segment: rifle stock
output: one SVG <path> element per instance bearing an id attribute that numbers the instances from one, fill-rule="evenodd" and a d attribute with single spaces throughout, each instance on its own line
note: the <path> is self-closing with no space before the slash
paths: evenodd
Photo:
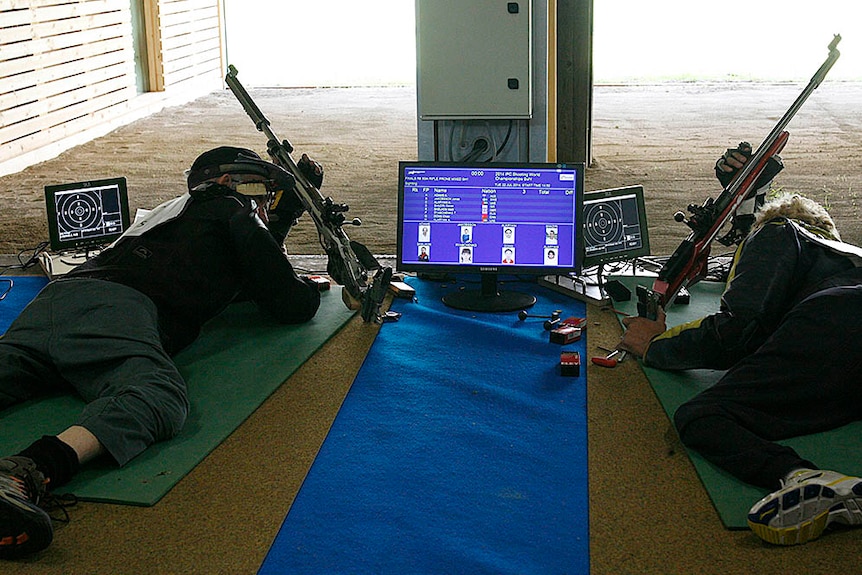
<path id="1" fill-rule="evenodd" d="M 351 309 L 360 309 L 364 321 L 379 321 L 379 309 L 388 288 L 392 272 L 390 267 L 382 268 L 365 246 L 349 239 L 342 227 L 349 206 L 334 203 L 330 197 L 324 198 L 316 186 L 309 181 L 292 157 L 293 147 L 288 140 L 280 140 L 270 128 L 270 122 L 263 114 L 237 78 L 238 70 L 231 64 L 224 80 L 251 119 L 258 131 L 263 132 L 267 139 L 267 151 L 273 162 L 291 173 L 296 181 L 295 192 L 317 228 L 321 245 L 328 257 L 328 272 L 335 281 L 343 285 L 342 295 L 345 305 Z M 361 223 L 358 219 L 352 222 L 355 226 Z M 368 272 L 376 271 L 372 278 Z"/>
<path id="2" fill-rule="evenodd" d="M 784 129 L 813 91 L 817 88 L 840 55 L 836 47 L 842 37 L 835 35 L 828 47 L 830 54 L 811 79 L 808 84 L 757 149 L 716 199 L 709 198 L 700 206 L 688 206 L 691 215 L 686 223 L 692 230 L 663 266 L 653 284 L 652 291 L 644 296 L 654 299 L 654 303 L 663 307 L 671 305 L 681 289 L 690 286 L 705 277 L 711 244 L 723 226 L 729 221 L 746 198 L 756 191 L 754 187 L 766 169 L 770 159 L 782 151 L 790 136 Z M 650 309 L 655 306 L 643 306 Z"/>

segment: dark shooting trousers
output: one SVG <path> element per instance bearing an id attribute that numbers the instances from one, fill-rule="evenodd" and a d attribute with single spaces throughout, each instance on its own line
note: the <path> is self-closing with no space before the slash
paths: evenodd
<path id="1" fill-rule="evenodd" d="M 173 437 L 182 427 L 189 411 L 185 383 L 160 341 L 156 307 L 150 299 L 134 289 L 108 281 L 89 279 L 62 279 L 49 283 L 19 316 L 0 340 L 0 409 L 50 391 L 71 389 L 77 392 L 87 403 L 76 423 L 92 432 L 119 465 L 123 465 L 155 442 Z M 44 430 L 48 435 L 62 430 Z"/>
<path id="2" fill-rule="evenodd" d="M 735 365 L 713 386 L 680 407 L 675 415 L 675 423 L 685 444 L 698 450 L 709 460 L 747 482 L 776 490 L 779 478 L 798 466 L 814 466 L 789 447 L 775 442 L 782 439 L 833 429 L 862 418 L 862 286 L 846 286 L 826 289 L 811 296 L 795 306 L 785 317 L 779 327 L 758 350 Z"/>

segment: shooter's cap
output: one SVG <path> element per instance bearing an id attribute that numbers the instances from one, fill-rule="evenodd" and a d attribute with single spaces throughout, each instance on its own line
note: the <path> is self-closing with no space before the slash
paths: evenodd
<path id="1" fill-rule="evenodd" d="M 264 160 L 254 151 L 242 148 L 222 146 L 203 153 L 195 160 L 187 174 L 187 182 L 189 190 L 193 190 L 203 182 L 228 174 L 234 175 L 247 174 L 257 175 L 273 183 L 276 190 L 291 190 L 295 184 L 294 176 L 279 166 Z"/>

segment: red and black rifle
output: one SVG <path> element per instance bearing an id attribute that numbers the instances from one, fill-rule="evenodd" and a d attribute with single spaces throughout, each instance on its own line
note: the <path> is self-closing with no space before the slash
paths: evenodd
<path id="1" fill-rule="evenodd" d="M 337 204 L 329 197 L 324 198 L 317 187 L 311 183 L 290 155 L 294 148 L 288 140 L 279 140 L 270 127 L 270 122 L 262 113 L 237 78 L 237 68 L 229 66 L 225 81 L 259 131 L 263 132 L 268 139 L 267 150 L 274 163 L 291 173 L 296 180 L 295 193 L 317 227 L 320 243 L 328 257 L 327 271 L 332 279 L 343 286 L 342 298 L 349 309 L 360 309 L 364 321 L 379 321 L 379 309 L 390 283 L 392 272 L 390 267 L 382 267 L 364 244 L 350 240 L 342 227 L 346 219 L 345 214 L 349 209 L 346 204 Z M 360 220 L 353 218 L 350 225 L 361 225 Z"/>
<path id="2" fill-rule="evenodd" d="M 654 319 L 658 306 L 666 307 L 673 303 L 682 288 L 690 286 L 706 276 L 711 244 L 725 224 L 731 220 L 740 206 L 746 199 L 753 198 L 759 186 L 769 182 L 782 166 L 777 158 L 790 136 L 784 129 L 814 90 L 818 87 L 840 55 L 836 47 L 842 38 L 836 34 L 828 47 L 830 54 L 814 75 L 806 87 L 768 135 L 716 199 L 708 198 L 701 206 L 691 205 L 687 208 L 691 215 L 687 219 L 681 211 L 675 215 L 675 219 L 685 223 L 692 231 L 665 263 L 653 284 L 652 290 L 638 288 L 638 315 Z M 740 242 L 744 235 L 733 230 L 718 241 L 727 245 Z"/>

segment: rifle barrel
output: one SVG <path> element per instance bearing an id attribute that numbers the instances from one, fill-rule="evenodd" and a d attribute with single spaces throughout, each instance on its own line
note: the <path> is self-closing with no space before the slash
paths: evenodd
<path id="1" fill-rule="evenodd" d="M 704 267 L 711 243 L 729 217 L 733 215 L 744 200 L 760 173 L 755 174 L 755 170 L 763 170 L 769 157 L 778 154 L 783 148 L 788 137 L 785 128 L 811 94 L 821 83 L 840 55 L 837 46 L 842 37 L 836 34 L 828 46 L 829 54 L 807 85 L 753 154 L 745 163 L 715 201 L 715 219 L 708 228 L 693 230 L 672 255 L 662 268 L 653 286 L 653 292 L 661 298 L 661 304 L 667 306 L 673 301 L 684 282 L 694 283 Z"/>
<path id="2" fill-rule="evenodd" d="M 777 140 L 786 127 L 814 90 L 818 87 L 841 53 L 835 48 L 841 39 L 840 35 L 835 35 L 829 46 L 829 53 L 828 57 L 813 76 L 807 85 L 771 131 L 734 179 L 728 186 L 728 191 L 733 186 L 739 184 L 747 178 L 763 157 Z"/>

